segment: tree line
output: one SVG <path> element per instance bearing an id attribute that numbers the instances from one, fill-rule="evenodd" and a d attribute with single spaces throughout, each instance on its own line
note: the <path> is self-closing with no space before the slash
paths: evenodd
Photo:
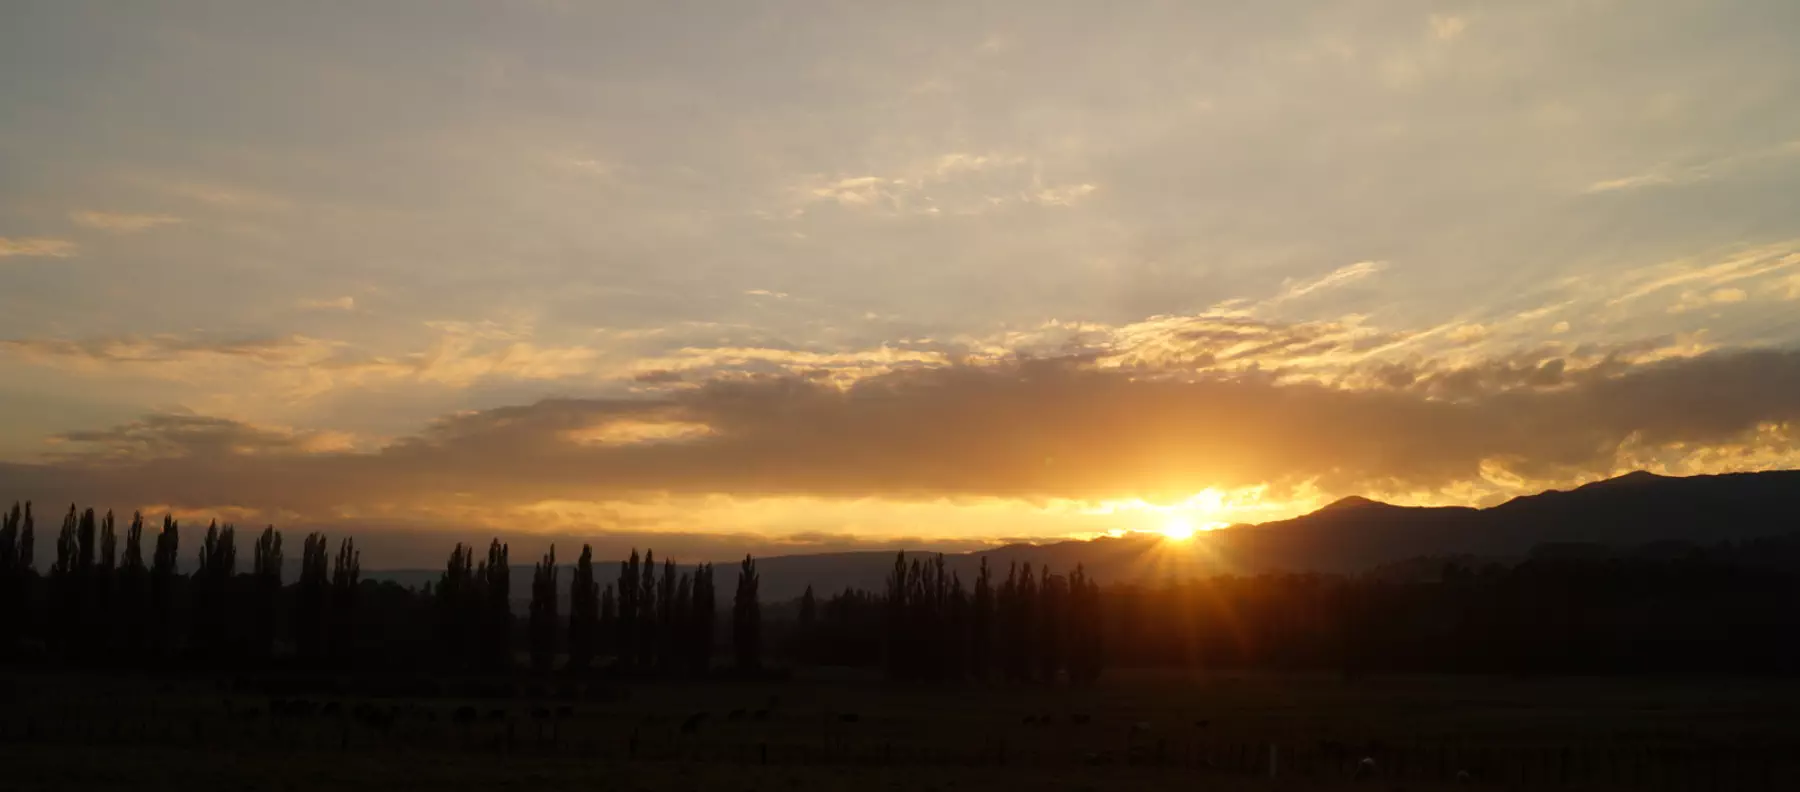
<path id="1" fill-rule="evenodd" d="M 1079 564 L 1069 575 L 1053 574 L 1047 566 L 1036 574 L 1031 564 L 1010 566 L 1006 578 L 998 583 L 984 557 L 972 587 L 966 587 L 958 574 L 946 571 L 943 554 L 908 557 L 898 552 L 881 597 L 854 590 L 832 596 L 823 607 L 823 616 L 810 586 L 801 597 L 794 640 L 798 657 L 817 662 L 853 663 L 855 646 L 880 647 L 887 675 L 893 680 L 934 683 L 991 681 L 1090 684 L 1099 678 L 1102 667 L 1102 621 L 1100 589 Z M 876 640 L 859 639 L 856 632 L 873 628 L 881 630 Z"/>
<path id="2" fill-rule="evenodd" d="M 727 666 L 753 673 L 767 664 L 862 666 L 907 683 L 1090 684 L 1108 667 L 1180 666 L 1255 669 L 1509 673 L 1733 672 L 1800 673 L 1800 536 L 1648 555 L 1542 553 L 1519 563 L 1483 563 L 1468 559 L 1420 559 L 1357 575 L 1272 574 L 1100 585 L 1079 566 L 1065 574 L 1027 564 L 1009 565 L 1003 578 L 983 560 L 972 584 L 947 571 L 943 555 L 897 554 L 882 591 L 846 590 L 821 598 L 809 587 L 796 601 L 772 603 L 766 624 L 755 558 L 742 560 L 726 618 L 712 563 L 687 568 L 635 549 L 612 576 L 597 568 L 588 546 L 571 567 L 559 566 L 554 547 L 533 565 L 529 603 L 512 603 L 508 545 L 455 546 L 438 580 L 417 590 L 363 579 L 355 541 L 310 533 L 302 543 L 297 581 L 283 581 L 284 537 L 270 526 L 248 539 L 249 564 L 239 564 L 236 527 L 211 523 L 200 536 L 187 574 L 178 569 L 182 526 L 167 516 L 158 528 L 136 513 L 122 531 L 112 515 L 72 507 L 63 515 L 48 573 L 35 570 L 36 519 L 28 503 L 0 513 L 0 647 L 9 659 L 36 657 L 66 665 L 292 666 L 490 673 L 526 668 L 539 672 L 693 676 Z"/>
<path id="3" fill-rule="evenodd" d="M 521 645 L 533 670 L 586 672 L 607 658 L 613 670 L 642 673 L 707 673 L 713 666 L 718 600 L 712 563 L 683 572 L 669 559 L 659 569 L 653 551 L 621 563 L 616 583 L 599 584 L 590 547 L 584 546 L 567 588 L 568 617 L 559 615 L 562 598 L 554 546 L 535 566 L 530 604 L 521 632 L 510 598 L 509 548 L 496 538 L 477 562 L 474 547 L 457 543 L 437 581 L 418 591 L 361 579 L 361 557 L 352 538 L 339 541 L 335 553 L 325 534 L 314 532 L 303 539 L 297 582 L 285 584 L 283 534 L 270 525 L 253 538 L 248 569 L 239 569 L 237 528 L 212 521 L 201 538 L 190 574 L 177 569 L 182 527 L 170 515 L 147 541 L 143 516 L 134 513 L 120 553 L 115 516 L 71 506 L 57 534 L 55 558 L 46 576 L 35 570 L 36 518 L 28 502 L 0 515 L 0 647 L 15 660 L 24 648 L 41 641 L 43 658 L 74 665 L 139 665 L 161 661 L 215 667 L 252 667 L 275 664 L 314 668 L 429 667 L 461 673 L 513 670 Z M 762 666 L 760 580 L 753 557 L 746 555 L 740 566 L 730 628 L 734 665 L 752 672 Z"/>
<path id="4" fill-rule="evenodd" d="M 36 520 L 30 504 L 16 504 L 0 518 L 0 631 L 14 645 L 25 635 L 36 635 L 55 658 L 78 665 L 130 658 L 136 661 L 170 659 L 180 653 L 188 659 L 215 663 L 266 660 L 275 653 L 277 614 L 288 599 L 298 601 L 292 641 L 298 656 L 317 659 L 345 649 L 341 637 L 354 609 L 360 571 L 360 555 L 351 539 L 340 542 L 335 567 L 326 568 L 326 537 L 316 533 L 306 537 L 300 582 L 285 591 L 281 580 L 283 557 L 281 533 L 268 526 L 254 539 L 249 572 L 239 573 L 235 527 L 211 522 L 201 540 L 193 574 L 179 574 L 180 523 L 166 515 L 155 535 L 147 538 L 143 514 L 134 512 L 121 544 L 115 514 L 70 506 L 56 535 L 54 560 L 45 578 L 35 571 Z"/>

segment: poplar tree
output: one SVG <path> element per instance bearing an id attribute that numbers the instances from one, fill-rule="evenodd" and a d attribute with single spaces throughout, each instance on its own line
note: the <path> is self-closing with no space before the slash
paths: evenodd
<path id="1" fill-rule="evenodd" d="M 584 545 L 575 568 L 570 589 L 570 609 L 568 633 L 569 657 L 568 665 L 571 670 L 582 671 L 589 669 L 595 656 L 599 637 L 602 609 L 598 587 L 594 577 L 591 546 Z"/>
<path id="2" fill-rule="evenodd" d="M 749 671 L 761 668 L 761 621 L 760 604 L 758 600 L 759 578 L 753 557 L 747 554 L 742 562 L 734 600 L 733 619 L 733 644 L 738 670 Z"/>
<path id="3" fill-rule="evenodd" d="M 539 563 L 534 565 L 528 627 L 530 638 L 531 663 L 534 670 L 542 674 L 550 671 L 554 663 L 557 631 L 560 624 L 557 605 L 558 591 L 554 544 Z"/>

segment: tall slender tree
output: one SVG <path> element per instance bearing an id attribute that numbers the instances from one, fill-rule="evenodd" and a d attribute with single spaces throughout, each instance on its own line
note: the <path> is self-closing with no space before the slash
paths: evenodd
<path id="1" fill-rule="evenodd" d="M 86 590 L 85 570 L 81 563 L 80 540 L 80 518 L 75 505 L 71 504 L 59 531 L 56 546 L 56 558 L 51 568 L 50 592 L 53 599 L 52 618 L 47 633 L 54 641 L 54 645 L 69 659 L 77 658 L 85 610 L 84 601 Z"/>
<path id="2" fill-rule="evenodd" d="M 659 582 L 657 622 L 658 626 L 658 666 L 666 671 L 675 669 L 682 662 L 677 653 L 681 640 L 676 631 L 680 604 L 677 598 L 678 578 L 675 561 L 671 558 L 665 558 L 662 575 Z"/>
<path id="3" fill-rule="evenodd" d="M 161 530 L 156 539 L 150 574 L 151 602 L 152 606 L 151 642 L 158 658 L 166 657 L 176 646 L 175 603 L 177 580 L 177 562 L 179 546 L 179 524 L 169 515 L 165 514 Z"/>
<path id="4" fill-rule="evenodd" d="M 690 638 L 689 661 L 693 673 L 703 675 L 709 672 L 711 667 L 716 626 L 717 597 L 714 581 L 714 567 L 710 562 L 696 567 L 695 580 L 690 609 Z"/>
<path id="5" fill-rule="evenodd" d="M 232 589 L 235 576 L 235 527 L 229 524 L 221 527 L 213 520 L 202 541 L 194 581 L 196 618 L 194 641 L 195 647 L 208 661 L 217 662 L 225 660 L 231 652 L 231 612 L 234 602 Z"/>
<path id="6" fill-rule="evenodd" d="M 481 609 L 485 598 L 481 587 L 485 580 L 485 570 L 480 578 L 473 571 L 473 547 L 457 543 L 435 590 L 434 601 L 441 658 L 444 663 L 453 667 L 466 667 L 476 662 Z"/>
<path id="7" fill-rule="evenodd" d="M 296 587 L 294 636 L 296 653 L 303 663 L 315 665 L 323 663 L 328 654 L 328 546 L 326 536 L 320 532 L 311 532 L 304 538 L 300 574 Z"/>
<path id="8" fill-rule="evenodd" d="M 22 555 L 20 545 L 22 514 L 20 503 L 15 502 L 11 510 L 0 518 L 0 649 L 24 638 L 27 618 L 31 612 L 28 596 L 29 580 L 27 574 L 32 560 Z"/>
<path id="9" fill-rule="evenodd" d="M 759 578 L 753 557 L 747 554 L 742 562 L 734 600 L 733 623 L 733 645 L 738 669 L 746 671 L 758 669 L 761 664 L 761 616 L 759 598 Z"/>
<path id="10" fill-rule="evenodd" d="M 530 639 L 531 664 L 534 670 L 540 673 L 547 673 L 552 669 L 556 652 L 556 636 L 559 627 L 557 573 L 554 544 L 539 563 L 534 565 L 528 627 Z"/>
<path id="11" fill-rule="evenodd" d="M 600 592 L 594 576 L 591 546 L 584 544 L 573 573 L 570 591 L 570 609 L 568 633 L 569 668 L 573 671 L 585 671 L 590 668 L 596 653 L 601 620 Z"/>
<path id="12" fill-rule="evenodd" d="M 341 539 L 332 570 L 328 612 L 329 650 L 332 657 L 339 665 L 346 664 L 356 655 L 356 626 L 358 622 L 358 593 L 360 589 L 360 551 L 356 548 L 353 537 Z M 320 547 L 325 547 L 321 536 Z"/>
<path id="13" fill-rule="evenodd" d="M 144 521 L 141 512 L 134 512 L 132 521 L 127 530 L 124 549 L 117 577 L 117 594 L 120 605 L 119 612 L 124 626 L 122 631 L 124 646 L 135 655 L 146 650 L 147 627 L 150 611 L 149 604 L 148 575 L 143 552 Z"/>
<path id="14" fill-rule="evenodd" d="M 492 669 L 503 670 L 512 667 L 512 633 L 513 617 L 510 598 L 509 546 L 494 538 L 490 544 L 487 560 L 484 565 L 487 601 L 485 611 L 486 634 L 485 641 L 487 664 Z"/>
<path id="15" fill-rule="evenodd" d="M 278 628 L 279 603 L 282 587 L 282 570 L 283 558 L 281 534 L 270 524 L 259 536 L 253 550 L 253 605 L 255 612 L 250 620 L 251 654 L 259 659 L 272 656 Z"/>
<path id="16" fill-rule="evenodd" d="M 638 666 L 648 669 L 656 667 L 656 653 L 658 649 L 658 601 L 657 568 L 653 550 L 647 548 L 642 567 L 639 572 L 638 613 L 635 619 L 640 632 L 637 637 Z"/>
<path id="17" fill-rule="evenodd" d="M 617 586 L 617 600 L 618 616 L 615 626 L 615 640 L 618 665 L 627 668 L 635 667 L 637 661 L 639 596 L 640 560 L 637 550 L 633 548 L 628 560 L 621 563 Z"/>
<path id="18" fill-rule="evenodd" d="M 982 556 L 972 598 L 970 620 L 970 656 L 969 663 L 972 676 L 979 681 L 988 681 L 993 667 L 993 632 L 995 603 L 991 570 L 986 556 Z"/>
<path id="19" fill-rule="evenodd" d="M 612 584 L 607 584 L 600 595 L 598 624 L 595 643 L 595 656 L 612 656 L 617 652 L 619 637 L 619 611 L 617 601 Z"/>

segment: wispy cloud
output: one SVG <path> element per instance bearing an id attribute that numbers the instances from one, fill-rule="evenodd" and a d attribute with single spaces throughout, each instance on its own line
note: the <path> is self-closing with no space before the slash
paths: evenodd
<path id="1" fill-rule="evenodd" d="M 1301 298 L 1318 292 L 1340 287 L 1379 273 L 1387 268 L 1387 261 L 1360 261 L 1340 268 L 1323 276 L 1308 280 L 1290 280 L 1284 284 L 1283 292 L 1267 302 L 1274 303 Z"/>
<path id="2" fill-rule="evenodd" d="M 1683 293 L 1679 301 L 1668 309 L 1670 313 L 1681 313 L 1713 306 L 1742 302 L 1749 297 L 1743 289 L 1735 288 L 1720 288 L 1707 292 L 1699 292 L 1691 291 Z"/>
<path id="3" fill-rule="evenodd" d="M 77 211 L 68 215 L 71 221 L 80 226 L 115 233 L 127 233 L 143 231 L 160 226 L 178 224 L 184 222 L 183 218 L 161 214 L 116 213 L 93 211 Z"/>
<path id="4" fill-rule="evenodd" d="M 71 240 L 38 237 L 16 238 L 0 237 L 0 258 L 21 257 L 69 258 L 77 254 L 77 245 Z"/>
<path id="5" fill-rule="evenodd" d="M 268 212 L 285 210 L 293 206 L 289 200 L 274 194 L 246 188 L 218 184 L 194 182 L 177 182 L 164 185 L 163 190 L 171 195 L 221 209 L 254 212 Z"/>
<path id="6" fill-rule="evenodd" d="M 297 302 L 297 306 L 306 310 L 329 311 L 353 311 L 356 307 L 355 297 L 346 295 L 334 298 L 324 298 L 302 299 Z"/>

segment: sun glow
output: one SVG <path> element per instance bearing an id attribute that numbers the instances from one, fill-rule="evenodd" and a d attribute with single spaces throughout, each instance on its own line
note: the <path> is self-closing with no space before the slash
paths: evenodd
<path id="1" fill-rule="evenodd" d="M 1196 532 L 1194 524 L 1185 517 L 1172 517 L 1165 522 L 1161 531 L 1165 538 L 1175 541 L 1184 541 L 1192 538 Z"/>

